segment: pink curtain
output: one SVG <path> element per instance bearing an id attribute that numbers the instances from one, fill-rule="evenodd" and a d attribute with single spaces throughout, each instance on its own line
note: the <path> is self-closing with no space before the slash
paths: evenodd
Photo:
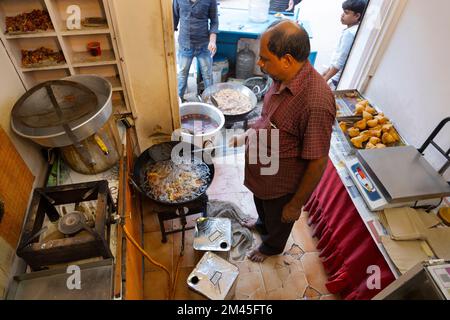
<path id="1" fill-rule="evenodd" d="M 310 213 L 308 222 L 314 229 L 314 236 L 319 239 L 317 247 L 320 251 L 320 256 L 326 271 L 329 275 L 329 281 L 325 284 L 330 293 L 339 294 L 345 299 L 370 299 L 392 282 L 395 278 L 359 215 L 337 173 L 330 159 L 327 168 L 319 184 L 304 209 Z M 381 271 L 381 289 L 369 289 L 366 283 L 371 274 L 367 272 L 367 268 L 372 265 L 378 266 Z"/>

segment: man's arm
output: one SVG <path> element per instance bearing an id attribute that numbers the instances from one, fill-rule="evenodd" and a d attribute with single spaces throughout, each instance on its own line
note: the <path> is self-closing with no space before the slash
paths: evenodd
<path id="1" fill-rule="evenodd" d="M 288 7 L 286 10 L 287 11 L 291 11 L 294 9 L 294 5 L 295 6 L 301 2 L 301 0 L 289 0 Z"/>
<path id="2" fill-rule="evenodd" d="M 218 11 L 217 2 L 216 0 L 212 0 L 209 12 L 210 26 L 209 34 L 210 33 L 208 48 L 211 53 L 211 57 L 212 55 L 213 57 L 217 50 L 216 42 L 217 38 L 218 28 L 219 24 L 218 19 Z"/>
<path id="3" fill-rule="evenodd" d="M 328 160 L 328 155 L 321 158 L 314 160 L 309 161 L 304 175 L 296 192 L 294 196 L 288 204 L 283 208 L 282 217 L 282 222 L 286 223 L 293 222 L 300 217 L 302 207 L 305 205 L 311 195 L 318 184 L 326 168 Z"/>
<path id="4" fill-rule="evenodd" d="M 214 33 L 210 33 L 210 38 L 208 46 L 209 51 L 211 52 L 211 56 L 214 56 L 217 50 L 216 39 L 217 39 L 217 35 Z"/>
<path id="5" fill-rule="evenodd" d="M 324 79 L 327 81 L 333 77 L 341 70 L 344 68 L 346 62 L 350 52 L 350 50 L 354 40 L 354 34 L 350 32 L 343 31 L 345 32 L 340 42 L 340 45 L 335 54 L 332 61 L 331 65 L 327 71 L 323 75 Z"/>
<path id="6" fill-rule="evenodd" d="M 179 7 L 178 0 L 173 0 L 173 17 L 174 27 L 174 31 L 176 31 L 178 30 L 179 18 L 180 18 L 179 13 Z"/>
<path id="7" fill-rule="evenodd" d="M 332 66 L 325 71 L 322 75 L 325 80 L 327 82 L 339 72 L 339 71 L 340 70 L 333 66 Z"/>

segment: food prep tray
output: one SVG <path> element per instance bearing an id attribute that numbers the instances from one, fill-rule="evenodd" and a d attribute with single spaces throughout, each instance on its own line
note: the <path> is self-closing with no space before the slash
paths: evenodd
<path id="1" fill-rule="evenodd" d="M 349 90 L 337 90 L 333 92 L 336 101 L 337 111 L 337 116 L 342 117 L 353 116 L 355 111 L 355 105 L 359 102 L 363 100 L 368 100 L 360 94 L 358 90 L 354 89 Z M 376 109 L 371 103 L 369 104 Z"/>
<path id="2" fill-rule="evenodd" d="M 346 122 L 348 127 L 352 127 L 354 123 L 362 119 L 362 116 L 349 116 L 347 117 L 337 117 L 335 122 L 336 130 L 339 134 L 340 140 L 345 141 L 344 147 L 348 155 L 349 154 L 354 154 L 358 150 L 363 150 L 366 148 L 359 148 L 355 147 L 351 141 L 351 139 L 347 132 L 343 132 L 339 125 L 340 122 Z M 393 147 L 406 146 L 407 144 L 405 140 L 396 128 L 395 124 L 391 122 L 392 124 L 400 139 L 401 140 L 391 144 L 385 146 L 388 148 Z M 365 147 L 367 142 L 364 142 L 363 146 Z M 371 150 L 377 150 L 376 148 Z"/>

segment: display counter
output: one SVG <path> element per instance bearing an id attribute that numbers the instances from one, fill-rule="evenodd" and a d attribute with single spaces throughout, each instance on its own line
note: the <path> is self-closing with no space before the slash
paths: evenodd
<path id="1" fill-rule="evenodd" d="M 329 162 L 325 172 L 319 184 L 305 207 L 309 214 L 308 223 L 314 227 L 314 236 L 319 239 L 317 248 L 321 251 L 320 255 L 325 269 L 329 275 L 329 280 L 326 285 L 329 291 L 334 294 L 340 294 L 343 299 L 370 299 L 401 275 L 400 274 L 381 243 L 380 237 L 388 234 L 379 221 L 375 212 L 369 211 L 347 171 L 344 163 L 350 156 L 346 155 L 343 144 L 336 131 L 340 129 L 335 127 L 332 137 Z"/>

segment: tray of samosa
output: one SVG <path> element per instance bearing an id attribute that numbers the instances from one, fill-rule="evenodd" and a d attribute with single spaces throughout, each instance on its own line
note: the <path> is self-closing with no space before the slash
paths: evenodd
<path id="1" fill-rule="evenodd" d="M 380 149 L 388 147 L 404 146 L 407 145 L 405 141 L 400 135 L 389 118 L 369 105 L 368 100 L 360 101 L 356 106 L 354 116 L 342 117 L 337 117 L 336 119 L 342 132 L 351 148 L 353 149 Z"/>
<path id="2" fill-rule="evenodd" d="M 351 116 L 355 114 L 356 106 L 361 102 L 367 101 L 359 92 L 358 90 L 354 89 L 348 90 L 337 90 L 333 92 L 335 98 L 337 111 L 337 116 Z"/>

